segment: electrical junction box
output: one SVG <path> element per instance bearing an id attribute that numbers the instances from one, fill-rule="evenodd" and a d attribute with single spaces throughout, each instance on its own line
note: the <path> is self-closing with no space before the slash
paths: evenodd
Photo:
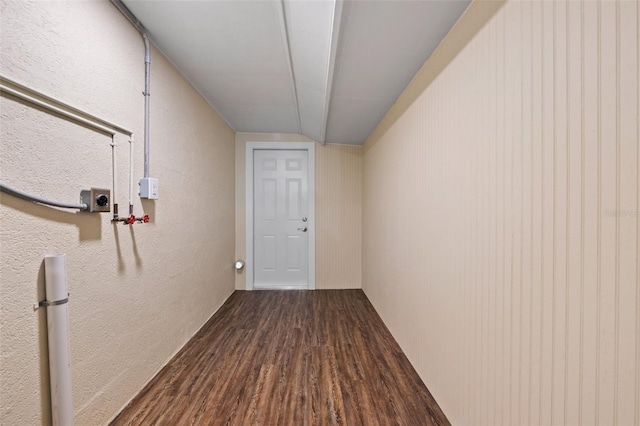
<path id="1" fill-rule="evenodd" d="M 139 194 L 140 198 L 149 199 L 154 199 L 152 200 L 158 199 L 158 192 L 159 182 L 157 178 L 146 177 L 139 180 L 140 191 Z"/>
<path id="2" fill-rule="evenodd" d="M 89 212 L 110 212 L 111 191 L 108 189 L 92 188 L 89 190 L 82 190 L 80 194 L 81 202 L 87 205 Z"/>

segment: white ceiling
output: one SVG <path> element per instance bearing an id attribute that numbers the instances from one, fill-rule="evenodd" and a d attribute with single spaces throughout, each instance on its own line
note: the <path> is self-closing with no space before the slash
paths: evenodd
<path id="1" fill-rule="evenodd" d="M 376 1 L 372 0 L 338 1 L 330 0 L 272 0 L 250 1 L 122 0 L 127 7 L 145 27 L 152 40 L 237 132 L 300 133 L 321 143 L 362 144 L 390 108 L 414 75 L 467 7 L 471 0 Z"/>

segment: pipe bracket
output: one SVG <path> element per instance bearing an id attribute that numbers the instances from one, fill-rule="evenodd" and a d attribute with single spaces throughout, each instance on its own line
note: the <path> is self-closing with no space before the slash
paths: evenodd
<path id="1" fill-rule="evenodd" d="M 62 305 L 68 303 L 69 299 L 69 297 L 67 297 L 67 298 L 55 301 L 49 301 L 45 300 L 41 301 L 38 302 L 38 307 L 45 307 Z"/>

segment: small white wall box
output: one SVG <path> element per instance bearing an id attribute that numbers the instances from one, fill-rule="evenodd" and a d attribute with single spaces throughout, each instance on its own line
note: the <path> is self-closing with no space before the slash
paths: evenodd
<path id="1" fill-rule="evenodd" d="M 158 199 L 158 192 L 159 182 L 157 178 L 147 177 L 140 179 L 139 183 L 140 187 L 140 193 L 139 191 L 140 198 L 149 199 Z"/>

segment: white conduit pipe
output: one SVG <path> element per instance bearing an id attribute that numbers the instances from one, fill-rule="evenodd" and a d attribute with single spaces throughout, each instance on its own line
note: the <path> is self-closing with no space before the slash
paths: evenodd
<path id="1" fill-rule="evenodd" d="M 15 189 L 8 186 L 0 182 L 0 192 L 6 193 L 25 200 L 45 205 L 69 209 L 88 210 L 87 204 L 81 203 L 77 204 L 71 203 L 64 203 L 50 200 L 29 194 L 20 190 Z"/>
<path id="2" fill-rule="evenodd" d="M 117 182 L 117 173 L 116 144 L 115 137 L 117 133 L 123 133 L 133 139 L 133 132 L 129 130 L 104 120 L 86 112 L 58 101 L 50 97 L 0 75 L 0 91 L 6 93 L 76 122 L 83 124 L 93 129 L 107 134 L 112 137 L 111 148 L 112 146 L 112 168 L 113 190 L 112 197 L 114 208 L 114 217 L 117 217 L 117 198 L 116 194 Z M 59 207 L 85 210 L 89 209 L 86 204 L 76 204 L 60 203 L 27 194 L 21 191 L 10 188 L 3 184 L 0 184 L 0 191 L 8 193 L 18 197 L 39 203 Z"/>
<path id="3" fill-rule="evenodd" d="M 117 189 L 117 162 L 116 147 L 117 147 L 115 135 L 112 138 L 112 143 L 110 144 L 112 149 L 112 196 L 114 213 L 114 218 L 118 218 L 118 214 Z"/>
<path id="4" fill-rule="evenodd" d="M 129 215 L 133 214 L 133 189 L 134 185 L 133 168 L 133 163 L 134 143 L 134 139 L 132 136 L 129 140 L 130 147 L 129 154 L 129 194 L 128 198 L 129 206 Z"/>
<path id="5" fill-rule="evenodd" d="M 66 255 L 61 255 L 45 256 L 45 277 L 48 336 L 52 420 L 54 426 L 66 426 L 73 425 L 73 414 L 71 368 L 69 337 L 68 303 L 68 290 L 66 268 Z"/>
<path id="6" fill-rule="evenodd" d="M 25 94 L 17 91 L 8 87 L 2 87 L 1 90 L 14 96 L 20 98 L 45 109 L 95 129 L 101 131 L 110 135 L 114 135 L 115 133 L 112 129 L 84 118 L 78 115 L 57 107 Z"/>
<path id="7" fill-rule="evenodd" d="M 149 133 L 150 123 L 149 125 L 150 117 L 150 47 L 148 38 L 145 32 L 142 33 L 145 45 L 145 89 L 144 87 L 145 105 L 144 130 L 144 177 L 147 178 L 150 176 L 150 159 L 149 161 L 150 153 Z"/>
<path id="8" fill-rule="evenodd" d="M 113 136 L 117 132 L 123 133 L 130 136 L 134 133 L 129 130 L 108 122 L 90 114 L 66 104 L 59 102 L 54 99 L 25 86 L 1 76 L 0 77 L 0 91 L 4 92 L 38 106 L 72 120 L 83 124 L 89 127 Z"/>
<path id="9" fill-rule="evenodd" d="M 113 5 L 128 19 L 141 34 L 143 38 L 145 46 L 145 86 L 143 94 L 145 98 L 144 139 L 144 177 L 150 177 L 150 144 L 149 142 L 150 134 L 149 130 L 150 126 L 150 70 L 150 43 L 143 25 L 120 0 L 110 0 Z"/>

